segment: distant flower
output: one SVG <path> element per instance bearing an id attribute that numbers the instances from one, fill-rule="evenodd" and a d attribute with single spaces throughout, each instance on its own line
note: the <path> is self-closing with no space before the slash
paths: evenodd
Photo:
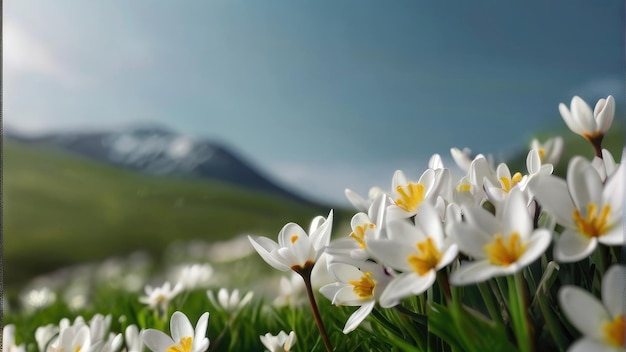
<path id="1" fill-rule="evenodd" d="M 38 347 L 38 351 L 43 352 L 47 350 L 46 347 L 56 336 L 59 332 L 59 326 L 53 324 L 49 324 L 45 326 L 38 327 L 35 332 L 35 338 Z"/>
<path id="2" fill-rule="evenodd" d="M 417 182 L 408 180 L 403 171 L 399 170 L 395 172 L 392 180 L 393 204 L 388 207 L 388 216 L 390 219 L 403 218 L 407 218 L 415 215 L 420 204 L 425 201 L 434 202 L 440 191 L 442 185 L 446 184 L 449 177 L 449 169 L 440 169 L 436 170 L 430 169 L 426 169 Z"/>
<path id="3" fill-rule="evenodd" d="M 428 203 L 424 203 L 418 208 L 414 224 L 404 219 L 388 222 L 388 233 L 389 239 L 372 240 L 368 242 L 369 250 L 378 261 L 402 273 L 393 278 L 380 297 L 380 306 L 385 308 L 397 305 L 401 299 L 411 295 L 417 295 L 422 293 L 432 286 L 436 278 L 436 272 L 450 263 L 458 253 L 456 245 L 450 243 L 445 239 L 441 221 L 434 207 Z"/>
<path id="4" fill-rule="evenodd" d="M 152 352 L 205 352 L 209 346 L 209 340 L 206 335 L 208 325 L 209 313 L 205 312 L 198 320 L 195 330 L 186 315 L 178 311 L 171 316 L 170 327 L 171 337 L 161 331 L 153 329 L 146 329 L 141 334 L 144 343 Z"/>
<path id="5" fill-rule="evenodd" d="M 46 352 L 69 351 L 94 352 L 99 351 L 104 343 L 104 341 L 92 341 L 90 334 L 90 328 L 81 321 L 79 322 L 67 327 L 61 328 L 58 336 L 50 343 L 48 345 Z"/>
<path id="6" fill-rule="evenodd" d="M 563 311 L 570 322 L 582 333 L 583 337 L 570 346 L 568 351 L 572 352 L 595 351 L 623 351 L 626 347 L 626 305 L 624 298 L 626 291 L 626 266 L 613 265 L 606 273 L 602 282 L 602 298 L 601 302 L 585 290 L 574 286 L 566 286 L 560 289 L 558 297 Z"/>
<path id="7" fill-rule="evenodd" d="M 307 302 L 304 282 L 298 274 L 292 273 L 290 277 L 281 276 L 278 295 L 273 302 L 274 306 L 281 307 L 288 305 L 292 307 L 298 306 Z"/>
<path id="8" fill-rule="evenodd" d="M 325 297 L 331 300 L 332 304 L 339 306 L 361 306 L 350 317 L 346 323 L 342 333 L 346 334 L 356 329 L 361 322 L 369 315 L 390 281 L 391 277 L 382 266 L 372 262 L 361 262 L 358 268 L 352 265 L 341 263 L 337 263 L 329 264 L 329 271 L 335 278 L 337 282 L 323 286 L 320 291 Z"/>
<path id="9" fill-rule="evenodd" d="M 607 181 L 603 184 L 600 176 L 587 160 L 581 157 L 573 157 L 569 164 L 567 175 L 567 181 L 557 177 L 549 176 L 538 178 L 530 185 L 533 193 L 545 210 L 555 218 L 565 229 L 560 235 L 554 249 L 555 260 L 563 262 L 573 262 L 578 261 L 590 255 L 600 243 L 607 245 L 623 245 L 626 241 L 622 231 L 622 213 L 624 201 L 624 165 L 620 166 Z"/>
<path id="10" fill-rule="evenodd" d="M 465 220 L 449 225 L 450 236 L 458 245 L 460 251 L 475 259 L 475 261 L 462 265 L 455 271 L 451 273 L 450 283 L 454 285 L 464 285 L 481 282 L 493 277 L 513 274 L 523 269 L 541 256 L 549 245 L 551 240 L 550 232 L 546 229 L 533 230 L 533 222 L 528 210 L 526 198 L 520 188 L 513 188 L 505 201 L 502 211 L 495 216 L 479 206 L 471 207 L 463 207 Z"/>
<path id="11" fill-rule="evenodd" d="M 8 324 L 3 327 L 2 342 L 2 352 L 26 352 L 25 344 L 15 345 L 15 324 Z"/>
<path id="12" fill-rule="evenodd" d="M 387 194 L 379 187 L 371 187 L 368 193 L 368 198 L 366 199 L 361 196 L 357 193 L 350 189 L 345 189 L 345 194 L 347 198 L 350 202 L 358 211 L 362 212 L 366 212 L 377 197 L 378 198 L 381 194 Z"/>
<path id="13" fill-rule="evenodd" d="M 266 237 L 256 237 L 248 236 L 250 242 L 255 249 L 266 262 L 278 270 L 285 271 L 292 270 L 296 271 L 312 267 L 320 256 L 325 248 L 329 244 L 332 228 L 333 214 L 332 209 L 327 218 L 319 216 L 313 219 L 308 235 L 298 224 L 293 223 L 289 223 L 284 226 L 278 235 L 278 243 Z"/>
<path id="14" fill-rule="evenodd" d="M 296 341 L 296 336 L 294 331 L 291 331 L 288 336 L 284 331 L 281 330 L 278 335 L 275 336 L 269 333 L 260 336 L 261 343 L 266 347 L 268 351 L 273 352 L 286 352 L 291 351 L 291 346 L 292 348 Z"/>
<path id="15" fill-rule="evenodd" d="M 253 292 L 248 292 L 242 297 L 240 297 L 238 289 L 234 289 L 229 295 L 228 289 L 222 288 L 218 291 L 217 298 L 211 290 L 207 291 L 207 295 L 211 303 L 214 307 L 219 308 L 226 312 L 233 313 L 237 312 L 250 302 L 254 294 Z"/>
<path id="16" fill-rule="evenodd" d="M 600 138 L 605 135 L 613 122 L 615 110 L 615 100 L 610 94 L 606 99 L 599 99 L 593 112 L 590 107 L 584 100 L 577 96 L 573 96 L 569 109 L 563 102 L 559 106 L 559 110 L 563 119 L 569 128 L 575 133 L 582 136 L 591 141 L 595 139 Z"/>
<path id="17" fill-rule="evenodd" d="M 531 141 L 530 146 L 530 150 L 537 150 L 540 160 L 541 164 L 551 164 L 555 166 L 557 165 L 560 159 L 563 149 L 564 144 L 563 139 L 564 138 L 556 136 L 558 137 L 549 138 L 543 143 L 539 142 L 536 138 Z"/>
<path id="18" fill-rule="evenodd" d="M 160 287 L 156 287 L 154 288 L 148 284 L 145 288 L 146 296 L 139 297 L 139 302 L 149 305 L 152 309 L 158 308 L 163 312 L 167 311 L 167 308 L 171 300 L 179 294 L 183 290 L 183 286 L 181 283 L 177 283 L 172 289 L 170 282 L 166 282 Z"/>
<path id="19" fill-rule="evenodd" d="M 207 287 L 212 277 L 214 271 L 213 267 L 209 264 L 192 264 L 184 265 L 179 269 L 177 277 L 178 282 L 182 284 L 183 290 L 190 291 L 201 288 Z"/>

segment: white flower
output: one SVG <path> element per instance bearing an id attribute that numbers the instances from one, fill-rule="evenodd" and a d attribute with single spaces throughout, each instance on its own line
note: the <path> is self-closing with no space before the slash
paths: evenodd
<path id="1" fill-rule="evenodd" d="M 283 227 L 278 235 L 278 243 L 266 237 L 256 237 L 248 236 L 250 242 L 255 249 L 259 254 L 268 264 L 277 269 L 283 271 L 293 270 L 296 271 L 312 267 L 320 256 L 325 248 L 329 244 L 332 228 L 333 212 L 331 209 L 327 219 L 321 216 L 314 218 L 311 224 L 309 234 L 306 233 L 298 224 L 292 223 L 288 223 Z"/>
<path id="2" fill-rule="evenodd" d="M 361 306 L 349 318 L 343 330 L 344 335 L 351 332 L 369 315 L 391 279 L 390 275 L 386 273 L 385 269 L 381 266 L 372 262 L 363 262 L 358 264 L 358 268 L 352 265 L 343 263 L 337 263 L 329 264 L 329 272 L 338 282 L 326 285 L 321 288 L 319 291 L 335 305 L 340 306 Z"/>
<path id="3" fill-rule="evenodd" d="M 394 203 L 388 207 L 388 215 L 389 219 L 407 218 L 415 215 L 419 206 L 422 202 L 427 201 L 434 203 L 441 190 L 442 186 L 449 184 L 449 169 L 440 169 L 436 170 L 430 169 L 426 169 L 417 182 L 409 181 L 405 175 L 401 170 L 397 170 L 394 174 L 392 181 L 392 189 L 394 193 Z"/>
<path id="4" fill-rule="evenodd" d="M 178 311 L 171 316 L 170 327 L 171 337 L 161 331 L 153 329 L 146 329 L 141 334 L 144 343 L 152 352 L 205 352 L 209 346 L 209 340 L 206 336 L 206 332 L 208 325 L 209 313 L 205 312 L 198 320 L 195 330 L 186 315 Z"/>
<path id="5" fill-rule="evenodd" d="M 139 297 L 140 302 L 148 305 L 153 309 L 157 307 L 163 311 L 166 311 L 170 301 L 180 293 L 183 289 L 183 285 L 181 283 L 177 283 L 172 289 L 170 282 L 166 282 L 160 287 L 153 287 L 149 285 L 146 286 L 145 289 L 146 296 Z"/>
<path id="6" fill-rule="evenodd" d="M 449 225 L 450 236 L 458 245 L 460 251 L 475 259 L 475 261 L 467 264 L 463 264 L 450 275 L 450 283 L 454 285 L 465 285 L 484 281 L 492 277 L 512 274 L 521 270 L 541 256 L 549 245 L 551 240 L 550 232 L 546 229 L 538 229 L 533 231 L 533 222 L 527 208 L 527 201 L 522 191 L 516 187 L 511 190 L 503 206 L 502 212 L 498 213 L 496 217 L 480 206 L 468 207 L 463 207 L 463 213 L 466 220 Z"/>
<path id="7" fill-rule="evenodd" d="M 581 157 L 574 157 L 569 163 L 567 175 L 567 182 L 554 176 L 547 176 L 535 179 L 530 185 L 533 193 L 547 212 L 553 216 L 565 229 L 559 237 L 554 249 L 554 256 L 557 261 L 566 262 L 578 261 L 590 255 L 597 246 L 598 242 L 607 245 L 621 245 L 626 242 L 622 232 L 622 214 L 624 199 L 624 168 L 621 164 L 604 185 L 600 176 L 587 160 Z"/>
<path id="8" fill-rule="evenodd" d="M 99 351 L 105 341 L 92 341 L 91 337 L 90 328 L 84 324 L 84 321 L 80 320 L 73 325 L 61 328 L 58 337 L 48 345 L 47 352 L 72 352 L 80 350 L 82 352 L 92 352 Z"/>
<path id="9" fill-rule="evenodd" d="M 436 278 L 436 271 L 448 265 L 457 255 L 457 246 L 449 243 L 445 239 L 440 218 L 433 206 L 428 203 L 423 203 L 417 212 L 414 225 L 409 221 L 405 219 L 394 221 L 388 223 L 388 233 L 389 239 L 372 240 L 368 242 L 369 250 L 378 261 L 402 272 L 391 281 L 380 297 L 380 306 L 386 308 L 398 304 L 402 298 L 412 295 L 417 295 L 422 293 L 432 286 Z"/>
<path id="10" fill-rule="evenodd" d="M 280 279 L 279 292 L 273 303 L 275 306 L 280 307 L 288 305 L 291 307 L 297 306 L 307 302 L 306 297 L 305 284 L 301 277 L 295 273 L 291 273 L 290 279 L 282 275 Z"/>
<path id="11" fill-rule="evenodd" d="M 615 102 L 613 97 L 609 95 L 606 99 L 600 99 L 597 103 L 593 112 L 588 104 L 584 100 L 577 96 L 573 96 L 569 110 L 563 102 L 559 106 L 559 110 L 563 119 L 567 125 L 573 132 L 582 136 L 591 141 L 600 138 L 605 135 L 611 125 L 614 118 L 615 106 Z"/>
<path id="12" fill-rule="evenodd" d="M 52 324 L 48 324 L 48 325 L 37 328 L 35 332 L 35 337 L 38 347 L 38 351 L 43 352 L 47 350 L 46 347 L 51 341 L 59 332 L 59 326 Z"/>
<path id="13" fill-rule="evenodd" d="M 294 331 L 291 331 L 288 336 L 284 331 L 281 330 L 278 335 L 275 336 L 269 333 L 265 334 L 264 336 L 260 336 L 260 339 L 264 346 L 271 352 L 286 352 L 291 351 L 291 346 L 292 348 L 296 341 L 296 336 Z"/>
<path id="14" fill-rule="evenodd" d="M 544 143 L 540 143 L 538 139 L 533 139 L 530 144 L 530 150 L 537 150 L 540 160 L 541 164 L 551 164 L 556 166 L 560 159 L 563 149 L 564 143 L 562 137 L 554 137 L 552 138 L 548 138 Z"/>
<path id="15" fill-rule="evenodd" d="M 177 280 L 182 284 L 183 290 L 190 291 L 200 288 L 204 288 L 207 287 L 214 272 L 213 267 L 209 264 L 190 264 L 182 266 L 178 271 Z"/>
<path id="16" fill-rule="evenodd" d="M 96 341 L 103 340 L 105 336 L 109 333 L 112 318 L 111 314 L 104 316 L 101 314 L 95 314 L 89 322 L 89 325 L 91 333 L 91 337 L 92 341 Z"/>
<path id="17" fill-rule="evenodd" d="M 560 305 L 569 321 L 582 333 L 583 337 L 570 346 L 568 351 L 572 352 L 595 351 L 624 351 L 626 347 L 626 304 L 624 300 L 626 293 L 626 267 L 613 265 L 606 273 L 602 282 L 602 302 L 598 301 L 595 297 L 583 289 L 573 286 L 566 286 L 560 289 L 558 297 Z"/>
<path id="18" fill-rule="evenodd" d="M 347 198 L 354 207 L 359 211 L 363 212 L 367 211 L 376 198 L 381 194 L 387 194 L 379 187 L 371 187 L 368 193 L 368 197 L 369 198 L 365 199 L 357 193 L 350 189 L 345 189 L 345 194 Z"/>
<path id="19" fill-rule="evenodd" d="M 235 289 L 229 294 L 227 289 L 222 288 L 218 291 L 217 298 L 216 298 L 212 290 L 207 291 L 207 295 L 210 301 L 215 308 L 220 308 L 224 311 L 232 313 L 238 311 L 248 304 L 252 298 L 254 294 L 253 292 L 249 292 L 245 294 L 243 298 L 240 298 L 238 289 Z"/>
<path id="20" fill-rule="evenodd" d="M 26 352 L 25 344 L 15 345 L 15 324 L 9 324 L 4 326 L 3 331 L 2 348 L 2 352 Z"/>

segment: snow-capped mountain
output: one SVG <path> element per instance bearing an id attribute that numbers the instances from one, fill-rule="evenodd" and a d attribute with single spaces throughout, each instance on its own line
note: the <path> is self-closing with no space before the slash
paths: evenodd
<path id="1" fill-rule="evenodd" d="M 42 145 L 50 145 L 99 161 L 141 172 L 156 175 L 166 175 L 182 177 L 195 177 L 219 180 L 243 187 L 275 194 L 304 202 L 303 198 L 287 190 L 270 180 L 241 158 L 225 147 L 216 143 L 192 136 L 179 134 L 159 126 L 142 126 L 117 131 L 70 133 L 56 133 L 35 137 L 27 137 L 5 130 L 5 137 Z"/>

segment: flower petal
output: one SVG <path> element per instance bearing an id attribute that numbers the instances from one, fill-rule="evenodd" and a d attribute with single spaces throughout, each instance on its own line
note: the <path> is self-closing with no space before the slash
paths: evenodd
<path id="1" fill-rule="evenodd" d="M 605 309 L 599 301 L 591 294 L 584 290 L 574 286 L 565 286 L 560 289 L 558 296 L 559 302 L 567 318 L 583 335 L 597 339 L 602 339 L 601 327 L 603 323 L 611 320 Z"/>
<path id="2" fill-rule="evenodd" d="M 594 116 L 596 120 L 597 125 L 597 129 L 603 133 L 606 133 L 609 129 L 613 121 L 615 112 L 615 102 L 614 97 L 610 95 L 605 99 L 600 99 L 596 105 L 594 111 Z"/>
<path id="3" fill-rule="evenodd" d="M 598 352 L 616 352 L 616 349 L 603 343 L 597 341 L 591 338 L 585 337 L 575 341 L 567 350 L 569 352 L 591 352 L 589 351 Z"/>
<path id="4" fill-rule="evenodd" d="M 619 265 L 612 265 L 607 271 L 602 281 L 602 302 L 612 317 L 615 317 L 626 313 L 626 303 L 625 299 L 626 295 L 626 267 Z"/>
<path id="5" fill-rule="evenodd" d="M 511 190 L 507 199 L 504 205 L 502 222 L 503 220 L 504 231 L 504 235 L 507 236 L 515 232 L 517 232 L 522 239 L 526 239 L 531 234 L 533 227 L 533 223 L 527 208 L 527 202 L 523 192 L 517 187 L 511 189 Z"/>
<path id="6" fill-rule="evenodd" d="M 574 205 L 570 197 L 566 181 L 555 176 L 549 175 L 532 178 L 529 184 L 530 189 L 532 193 L 539 202 L 542 207 L 544 207 L 547 212 L 555 217 L 557 222 L 564 226 L 572 228 L 575 227 L 574 221 L 572 216 L 574 211 Z"/>
<path id="7" fill-rule="evenodd" d="M 482 282 L 487 280 L 492 277 L 502 275 L 505 271 L 501 267 L 493 265 L 487 260 L 482 260 L 460 265 L 458 269 L 451 273 L 450 278 L 450 283 L 456 286 L 460 286 Z"/>
<path id="8" fill-rule="evenodd" d="M 141 333 L 142 339 L 144 343 L 148 348 L 154 352 L 164 352 L 171 346 L 175 344 L 171 337 L 167 336 L 166 334 L 161 331 L 153 329 L 146 329 Z"/>
<path id="9" fill-rule="evenodd" d="M 210 313 L 206 312 L 201 315 L 196 325 L 194 337 L 193 342 L 194 347 L 193 348 L 194 351 L 205 351 L 208 346 L 208 339 L 206 336 L 208 326 L 209 314 Z M 206 347 L 203 345 L 206 344 Z"/>
<path id="10" fill-rule="evenodd" d="M 597 242 L 596 238 L 590 238 L 575 231 L 568 229 L 566 229 L 559 237 L 554 248 L 554 256 L 557 261 L 562 262 L 576 262 L 590 255 L 597 246 Z"/>
<path id="11" fill-rule="evenodd" d="M 417 250 L 416 245 L 411 246 L 390 240 L 372 240 L 368 242 L 368 251 L 376 258 L 395 269 L 403 271 L 413 271 L 407 260 L 409 256 L 415 254 Z"/>
<path id="12" fill-rule="evenodd" d="M 386 308 L 392 307 L 400 303 L 403 298 L 413 295 L 418 295 L 422 293 L 432 286 L 436 279 L 436 274 L 434 270 L 430 270 L 426 275 L 422 276 L 415 273 L 409 273 L 401 274 L 393 279 L 391 281 L 382 294 L 380 298 L 380 303 L 381 307 Z"/>
<path id="13" fill-rule="evenodd" d="M 193 327 L 191 323 L 185 314 L 179 311 L 175 311 L 170 320 L 170 330 L 172 338 L 176 343 L 179 343 L 183 337 L 194 337 L 194 331 Z"/>
<path id="14" fill-rule="evenodd" d="M 546 250 L 549 246 L 551 242 L 552 237 L 550 231 L 546 229 L 536 229 L 533 233 L 528 240 L 526 249 L 522 255 L 518 258 L 517 263 L 520 268 L 523 268 L 531 264 L 541 256 Z"/>
<path id="15" fill-rule="evenodd" d="M 271 240 L 265 237 L 259 237 L 253 238 L 252 236 L 248 236 L 249 241 L 253 247 L 262 258 L 266 262 L 273 267 L 277 269 L 282 271 L 286 271 L 290 270 L 290 267 L 272 253 L 270 253 L 278 248 L 278 244 Z"/>
<path id="16" fill-rule="evenodd" d="M 372 301 L 367 303 L 363 305 L 352 314 L 347 321 L 343 330 L 344 335 L 349 333 L 358 327 L 363 320 L 370 314 L 374 307 L 376 303 L 373 299 Z"/>

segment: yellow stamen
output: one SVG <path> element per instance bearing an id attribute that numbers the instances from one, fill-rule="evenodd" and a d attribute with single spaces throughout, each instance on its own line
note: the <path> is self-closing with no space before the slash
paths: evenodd
<path id="1" fill-rule="evenodd" d="M 74 352 L 79 352 L 81 348 L 80 344 L 79 346 L 78 344 L 76 347 L 75 345 Z"/>
<path id="2" fill-rule="evenodd" d="M 396 201 L 396 205 L 404 210 L 408 212 L 412 212 L 416 210 L 419 205 L 424 199 L 425 192 L 425 188 L 423 184 L 410 182 L 405 186 L 397 186 L 396 191 L 401 195 Z"/>
<path id="3" fill-rule="evenodd" d="M 471 190 L 471 184 L 467 183 L 465 183 L 457 186 L 456 190 L 458 191 L 456 192 L 470 192 Z"/>
<path id="4" fill-rule="evenodd" d="M 430 237 L 425 241 L 417 243 L 417 247 L 421 255 L 410 255 L 408 258 L 408 262 L 412 267 L 414 271 L 421 275 L 425 275 L 431 270 L 436 268 L 440 260 L 442 255 L 436 247 Z"/>
<path id="5" fill-rule="evenodd" d="M 291 243 L 294 244 L 299 238 L 299 236 L 297 235 L 292 235 L 291 239 Z"/>
<path id="6" fill-rule="evenodd" d="M 611 322 L 604 323 L 602 327 L 605 335 L 606 341 L 611 345 L 617 347 L 624 347 L 626 340 L 626 320 L 624 315 L 618 316 Z"/>
<path id="7" fill-rule="evenodd" d="M 515 232 L 508 237 L 508 244 L 504 242 L 502 237 L 499 233 L 495 237 L 495 241 L 484 246 L 484 249 L 487 254 L 489 260 L 493 265 L 507 266 L 517 261 L 525 251 L 527 245 L 521 243 L 519 233 Z"/>
<path id="8" fill-rule="evenodd" d="M 523 177 L 521 173 L 517 172 L 509 179 L 506 177 L 501 177 L 500 179 L 502 187 L 502 190 L 507 193 L 516 185 L 521 181 L 522 177 Z"/>
<path id="9" fill-rule="evenodd" d="M 355 228 L 353 232 L 350 233 L 349 237 L 352 238 L 358 242 L 360 246 L 360 248 L 366 248 L 365 238 L 364 237 L 367 230 L 368 229 L 373 229 L 376 227 L 375 224 L 369 223 L 368 224 L 360 225 Z"/>
<path id="10" fill-rule="evenodd" d="M 365 299 L 373 297 L 373 291 L 377 284 L 372 280 L 372 272 L 364 272 L 364 274 L 359 281 L 354 280 L 347 283 L 353 286 L 354 291 L 360 298 Z"/>
<path id="11" fill-rule="evenodd" d="M 590 203 L 587 208 L 587 213 L 585 218 L 582 217 L 578 209 L 575 209 L 573 213 L 573 217 L 580 233 L 587 235 L 589 237 L 599 237 L 605 234 L 609 229 L 607 222 L 611 209 L 610 205 L 604 205 L 600 213 L 598 215 L 598 207 L 595 203 Z"/>
<path id="12" fill-rule="evenodd" d="M 179 343 L 175 345 L 170 346 L 166 351 L 167 352 L 187 352 L 191 351 L 192 345 L 192 338 L 190 337 L 182 337 Z"/>

